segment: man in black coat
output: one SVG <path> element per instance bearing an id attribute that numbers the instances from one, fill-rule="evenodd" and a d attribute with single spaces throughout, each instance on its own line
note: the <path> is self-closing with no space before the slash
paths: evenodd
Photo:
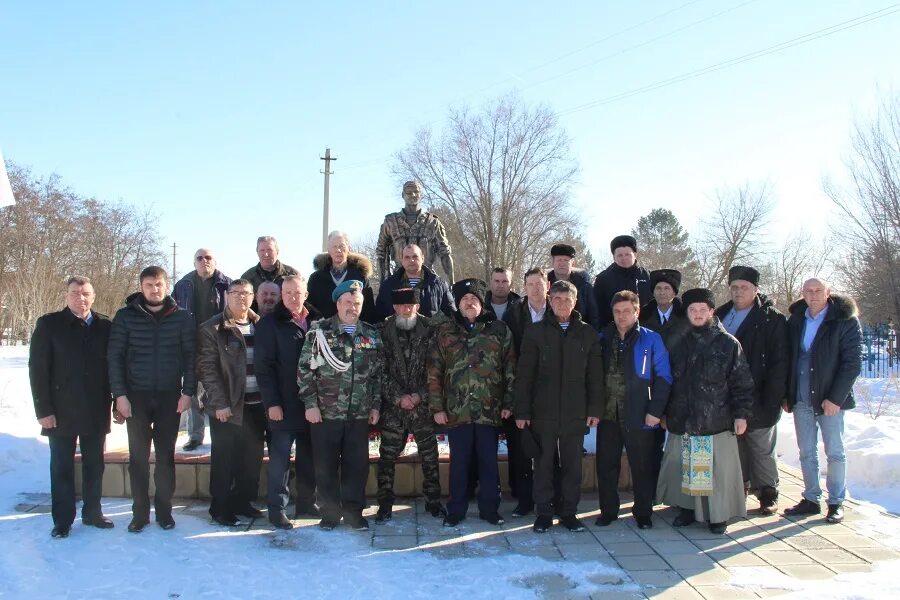
<path id="1" fill-rule="evenodd" d="M 126 306 L 117 312 L 112 325 L 108 349 L 109 380 L 112 393 L 116 400 L 116 411 L 126 420 L 129 445 L 129 475 L 133 499 L 133 517 L 128 527 L 128 532 L 139 533 L 149 522 L 150 511 L 149 492 L 149 459 L 151 440 L 155 449 L 154 502 L 157 523 L 166 531 L 175 527 L 172 515 L 172 499 L 175 487 L 174 451 L 181 413 L 190 408 L 191 397 L 197 390 L 194 368 L 195 326 L 193 318 L 178 306 L 168 293 L 169 283 L 165 270 L 157 266 L 144 268 L 140 275 L 140 291 L 126 298 Z"/>
<path id="2" fill-rule="evenodd" d="M 431 269 L 423 265 L 424 258 L 421 248 L 415 244 L 410 244 L 403 248 L 401 259 L 402 267 L 398 269 L 381 283 L 376 301 L 377 320 L 381 321 L 394 314 L 391 296 L 393 291 L 398 289 L 413 288 L 419 290 L 421 301 L 419 313 L 427 317 L 432 317 L 440 313 L 451 316 L 455 308 L 449 284 L 442 279 Z"/>
<path id="3" fill-rule="evenodd" d="M 786 516 L 819 514 L 821 494 L 817 442 L 820 429 L 827 459 L 826 489 L 828 493 L 826 522 L 839 524 L 844 516 L 842 504 L 846 494 L 846 461 L 843 439 L 843 411 L 855 408 L 853 385 L 861 371 L 862 359 L 861 331 L 856 304 L 851 298 L 830 293 L 830 287 L 820 279 L 814 278 L 803 283 L 802 298 L 791 306 L 788 322 L 792 370 L 788 384 L 786 411 L 793 412 L 805 488 L 802 500 L 795 506 L 785 511 Z"/>
<path id="4" fill-rule="evenodd" d="M 534 483 L 534 497 L 537 507 L 537 516 L 533 528 L 538 533 L 545 533 L 552 526 L 554 490 L 555 448 L 559 451 L 561 470 L 561 502 L 558 508 L 560 523 L 570 531 L 584 531 L 584 526 L 576 516 L 581 487 L 584 428 L 597 426 L 603 401 L 603 368 L 598 334 L 574 309 L 577 299 L 577 289 L 569 281 L 556 281 L 550 289 L 551 312 L 546 312 L 543 319 L 525 330 L 516 372 L 514 416 L 519 430 L 529 427 L 530 431 L 522 434 L 534 436 L 540 451 L 535 460 Z"/>
<path id="5" fill-rule="evenodd" d="M 652 289 L 649 271 L 637 264 L 638 258 L 638 248 L 636 239 L 628 234 L 614 237 L 610 244 L 610 249 L 615 261 L 595 277 L 593 291 L 596 305 L 598 309 L 597 328 L 601 329 L 613 321 L 612 310 L 610 303 L 615 293 L 625 290 L 632 291 L 638 294 L 642 305 L 650 301 L 652 296 Z"/>
<path id="6" fill-rule="evenodd" d="M 690 327 L 681 301 L 678 297 L 681 284 L 682 273 L 674 269 L 662 269 L 649 272 L 653 299 L 641 306 L 639 317 L 639 321 L 641 325 L 660 334 L 670 354 L 683 336 L 689 331 Z"/>
<path id="7" fill-rule="evenodd" d="M 711 533 L 724 534 L 730 517 L 747 515 L 736 436 L 744 435 L 753 405 L 753 380 L 739 342 L 724 330 L 714 313 L 716 303 L 713 293 L 707 289 L 693 289 L 685 292 L 682 297 L 692 328 L 671 358 L 673 385 L 665 417 L 665 423 L 669 433 L 657 488 L 657 501 L 682 509 L 672 524 L 676 527 L 686 526 L 697 520 L 707 521 Z"/>
<path id="8" fill-rule="evenodd" d="M 506 267 L 493 267 L 489 283 L 489 289 L 485 297 L 486 308 L 492 311 L 498 319 L 503 320 L 507 309 L 515 303 L 521 297 L 516 293 L 511 291 L 511 278 L 512 274 L 510 269 Z"/>
<path id="9" fill-rule="evenodd" d="M 776 511 L 778 495 L 778 472 L 775 453 L 777 426 L 786 397 L 788 373 L 790 369 L 787 321 L 770 300 L 758 292 L 759 272 L 752 267 L 734 266 L 729 270 L 728 279 L 731 300 L 717 309 L 715 313 L 727 331 L 738 339 L 749 364 L 754 383 L 754 404 L 746 433 L 738 438 L 742 472 L 746 489 L 756 494 L 762 514 L 772 514 Z"/>
<path id="10" fill-rule="evenodd" d="M 551 246 L 552 269 L 548 274 L 548 280 L 551 285 L 558 280 L 570 281 L 577 289 L 578 297 L 575 309 L 581 316 L 583 321 L 598 330 L 598 308 L 595 302 L 595 298 L 591 288 L 591 274 L 582 269 L 575 268 L 576 258 L 576 251 L 574 247 L 568 244 L 561 243 Z"/>
<path id="11" fill-rule="evenodd" d="M 83 277 L 72 277 L 67 281 L 66 307 L 58 312 L 50 313 L 39 318 L 31 340 L 29 363 L 29 374 L 36 415 L 44 436 L 48 436 L 50 451 L 51 490 L 53 527 L 50 535 L 55 538 L 68 537 L 76 513 L 74 455 L 77 441 L 80 445 L 82 460 L 82 523 L 104 529 L 113 527 L 113 522 L 103 515 L 100 504 L 104 466 L 104 441 L 109 430 L 112 401 L 107 370 L 107 346 L 111 325 L 108 318 L 91 310 L 95 295 L 90 279 Z"/>
<path id="12" fill-rule="evenodd" d="M 359 319 L 367 323 L 376 323 L 380 321 L 375 305 L 374 293 L 369 282 L 374 272 L 371 261 L 361 254 L 352 252 L 348 236 L 342 231 L 332 231 L 327 237 L 327 252 L 317 255 L 313 262 L 314 270 L 308 280 L 308 302 L 317 309 L 323 318 L 330 318 L 337 314 L 336 302 L 331 298 L 334 291 L 342 282 L 355 280 L 363 282 L 363 307 Z"/>
<path id="13" fill-rule="evenodd" d="M 309 425 L 305 416 L 305 408 L 298 398 L 297 367 L 300 354 L 311 323 L 319 318 L 319 314 L 311 304 L 305 302 L 308 295 L 305 279 L 299 275 L 291 275 L 284 278 L 281 291 L 281 300 L 270 314 L 260 320 L 256 326 L 255 357 L 256 377 L 267 413 L 271 434 L 267 480 L 268 513 L 270 522 L 278 528 L 290 529 L 294 526 L 284 513 L 289 499 L 289 474 L 291 447 L 296 443 L 295 518 L 319 516 L 315 493 L 315 476 Z"/>

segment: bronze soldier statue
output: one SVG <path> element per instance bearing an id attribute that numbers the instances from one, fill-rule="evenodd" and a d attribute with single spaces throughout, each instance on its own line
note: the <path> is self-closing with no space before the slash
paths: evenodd
<path id="1" fill-rule="evenodd" d="M 455 281 L 450 247 L 444 227 L 436 215 L 422 211 L 419 205 L 422 193 L 421 185 L 416 181 L 406 181 L 403 186 L 402 194 L 405 204 L 404 209 L 399 212 L 387 214 L 381 228 L 376 248 L 376 257 L 381 282 L 392 274 L 391 261 L 399 266 L 403 248 L 410 244 L 415 244 L 422 249 L 424 256 L 424 265 L 431 270 L 436 257 L 440 258 L 447 281 Z"/>

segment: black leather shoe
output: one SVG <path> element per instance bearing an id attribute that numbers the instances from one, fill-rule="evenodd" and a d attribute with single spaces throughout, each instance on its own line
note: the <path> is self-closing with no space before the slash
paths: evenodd
<path id="1" fill-rule="evenodd" d="M 238 508 L 233 511 L 235 515 L 244 516 L 253 519 L 260 518 L 264 516 L 263 512 L 252 505 L 248 503 L 247 505 Z"/>
<path id="2" fill-rule="evenodd" d="M 673 527 L 684 527 L 693 524 L 695 521 L 695 515 L 693 510 L 687 509 L 682 508 L 678 516 L 677 515 L 673 522 Z"/>
<path id="3" fill-rule="evenodd" d="M 447 513 L 445 508 L 440 501 L 430 501 L 426 503 L 425 509 L 432 517 L 437 518 L 441 518 L 446 517 Z"/>
<path id="4" fill-rule="evenodd" d="M 232 514 L 220 514 L 218 515 L 211 515 L 213 521 L 218 524 L 227 527 L 236 527 L 240 526 L 244 524 L 238 519 L 236 515 Z"/>
<path id="5" fill-rule="evenodd" d="M 149 524 L 149 520 L 144 518 L 140 518 L 134 517 L 131 521 L 127 527 L 127 531 L 133 533 L 138 533 L 142 532 L 145 527 Z"/>
<path id="6" fill-rule="evenodd" d="M 653 525 L 651 517 L 645 517 L 635 517 L 635 521 L 638 528 L 643 530 L 648 529 L 652 529 Z"/>
<path id="7" fill-rule="evenodd" d="M 189 452 L 197 449 L 202 445 L 201 441 L 194 440 L 190 440 L 184 444 L 182 448 L 184 452 Z"/>
<path id="8" fill-rule="evenodd" d="M 516 518 L 520 518 L 528 515 L 532 513 L 534 509 L 533 505 L 528 505 L 520 503 L 512 510 L 511 517 Z"/>
<path id="9" fill-rule="evenodd" d="M 102 515 L 99 516 L 86 518 L 82 518 L 82 524 L 95 527 L 102 529 L 109 529 L 114 527 L 114 523 L 108 518 Z"/>
<path id="10" fill-rule="evenodd" d="M 610 525 L 610 524 L 618 519 L 618 515 L 605 515 L 601 514 L 595 521 L 595 526 L 601 527 L 605 527 Z"/>
<path id="11" fill-rule="evenodd" d="M 759 494 L 760 508 L 760 513 L 767 515 L 774 515 L 777 511 L 778 499 L 779 495 L 777 489 L 770 486 L 766 486 L 761 489 Z"/>
<path id="12" fill-rule="evenodd" d="M 539 515 L 535 520 L 533 527 L 533 531 L 537 533 L 545 533 L 551 528 L 552 524 L 552 517 L 548 515 Z"/>
<path id="13" fill-rule="evenodd" d="M 165 515 L 157 517 L 157 524 L 164 530 L 172 530 L 175 526 L 175 521 L 171 515 Z"/>
<path id="14" fill-rule="evenodd" d="M 367 520 L 361 515 L 355 515 L 350 517 L 344 517 L 344 521 L 347 526 L 356 531 L 369 531 L 369 524 Z"/>
<path id="15" fill-rule="evenodd" d="M 71 529 L 71 525 L 55 525 L 51 531 L 51 537 L 59 539 L 66 538 L 68 537 Z"/>
<path id="16" fill-rule="evenodd" d="M 451 527 L 455 527 L 465 519 L 465 515 L 459 515 L 449 514 L 444 517 L 443 524 L 445 526 Z"/>
<path id="17" fill-rule="evenodd" d="M 479 518 L 487 522 L 492 525 L 501 525 L 505 523 L 505 521 L 501 515 L 497 511 L 492 513 L 480 513 Z"/>
<path id="18" fill-rule="evenodd" d="M 794 516 L 815 515 L 821 513 L 821 506 L 816 502 L 812 502 L 805 498 L 803 498 L 798 504 L 785 510 L 784 513 L 787 516 Z"/>
<path id="19" fill-rule="evenodd" d="M 318 524 L 319 528 L 325 531 L 330 531 L 335 529 L 338 525 L 340 521 L 326 518 L 322 518 Z"/>
<path id="20" fill-rule="evenodd" d="M 279 529 L 289 530 L 293 528 L 293 524 L 291 522 L 286 516 L 284 512 L 271 513 L 271 510 L 269 520 L 271 524 L 275 527 Z"/>
<path id="21" fill-rule="evenodd" d="M 567 529 L 572 532 L 582 532 L 586 530 L 584 524 L 574 515 L 568 515 L 560 518 L 560 524 L 564 526 Z"/>
<path id="22" fill-rule="evenodd" d="M 392 520 L 392 503 L 385 503 L 380 505 L 375 517 L 375 522 L 381 523 Z"/>
<path id="23" fill-rule="evenodd" d="M 315 504 L 308 505 L 298 505 L 295 509 L 295 518 L 298 519 L 306 517 L 321 517 L 320 512 L 318 506 Z"/>
<path id="24" fill-rule="evenodd" d="M 826 522 L 833 524 L 841 523 L 844 518 L 844 511 L 841 504 L 829 504 L 826 516 Z"/>
<path id="25" fill-rule="evenodd" d="M 719 522 L 717 523 L 709 523 L 709 528 L 710 532 L 716 534 L 721 535 L 725 533 L 727 528 L 727 522 Z"/>

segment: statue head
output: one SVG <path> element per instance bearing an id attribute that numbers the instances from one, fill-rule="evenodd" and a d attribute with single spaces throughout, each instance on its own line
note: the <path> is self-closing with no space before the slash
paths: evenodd
<path id="1" fill-rule="evenodd" d="M 402 198 L 403 198 L 408 211 L 413 212 L 418 210 L 422 194 L 422 188 L 420 183 L 416 181 L 408 181 L 404 183 L 402 190 Z"/>

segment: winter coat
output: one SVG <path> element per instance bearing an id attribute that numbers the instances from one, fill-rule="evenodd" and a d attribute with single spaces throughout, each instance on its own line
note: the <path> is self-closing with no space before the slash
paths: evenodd
<path id="1" fill-rule="evenodd" d="M 593 292 L 589 273 L 581 269 L 572 269 L 568 280 L 576 287 L 578 294 L 575 310 L 581 315 L 584 322 L 592 326 L 595 330 L 599 331 L 598 319 L 600 315 Z M 557 280 L 555 272 L 551 269 L 548 274 L 548 279 L 551 285 Z"/>
<path id="2" fill-rule="evenodd" d="M 174 286 L 172 295 L 177 305 L 188 312 L 194 318 L 197 326 L 201 325 L 196 318 L 193 302 L 194 283 L 196 272 L 192 271 L 180 279 Z M 212 314 L 219 314 L 225 309 L 226 303 L 226 296 L 228 288 L 232 280 L 226 276 L 219 270 L 215 270 L 212 276 L 215 290 L 214 303 Z"/>
<path id="3" fill-rule="evenodd" d="M 382 343 L 380 333 L 372 326 L 360 321 L 353 336 L 343 332 L 338 316 L 315 321 L 307 334 L 298 365 L 298 394 L 306 409 L 318 407 L 324 420 L 343 420 L 368 419 L 370 409 L 380 409 L 383 368 L 381 350 Z M 316 342 L 317 330 L 324 334 L 325 342 L 337 360 L 351 363 L 345 372 L 337 371 L 325 358 Z"/>
<path id="4" fill-rule="evenodd" d="M 502 319 L 507 325 L 512 333 L 514 346 L 517 356 L 520 351 L 522 341 L 525 330 L 533 324 L 527 297 L 524 297 L 510 303 Z M 544 315 L 553 314 L 548 299 L 546 302 Z"/>
<path id="5" fill-rule="evenodd" d="M 314 272 L 310 275 L 307 286 L 309 295 L 307 301 L 316 308 L 323 318 L 330 318 L 337 313 L 336 304 L 331 297 L 333 292 L 336 287 L 330 273 L 332 259 L 326 252 L 316 256 L 314 260 Z M 380 321 L 375 306 L 373 291 L 369 281 L 373 273 L 373 267 L 369 259 L 360 254 L 351 252 L 347 259 L 347 272 L 344 280 L 358 280 L 363 282 L 364 286 L 363 291 L 364 302 L 360 319 L 367 323 L 376 323 Z"/>
<path id="6" fill-rule="evenodd" d="M 427 403 L 428 382 L 426 365 L 429 352 L 434 340 L 434 328 L 431 320 L 420 314 L 417 318 L 417 322 L 406 343 L 409 347 L 409 360 L 407 360 L 401 335 L 407 334 L 396 327 L 396 316 L 392 316 L 387 319 L 382 330 L 382 358 L 384 366 L 382 385 L 382 396 L 384 404 L 398 406 L 400 396 L 407 394 L 418 394 L 423 404 Z"/>
<path id="7" fill-rule="evenodd" d="M 142 294 L 138 292 L 127 297 L 125 307 L 117 311 L 112 324 L 108 349 L 109 382 L 114 397 L 122 396 L 134 391 L 151 392 L 172 392 L 180 390 L 182 394 L 193 396 L 197 388 L 194 368 L 196 327 L 193 319 L 187 311 L 179 308 L 170 296 L 166 296 L 160 316 L 155 316 L 144 307 Z"/>
<path id="8" fill-rule="evenodd" d="M 734 419 L 750 419 L 753 403 L 753 379 L 739 342 L 722 327 L 715 318 L 712 324 L 701 328 L 693 327 L 672 355 L 673 386 L 666 414 L 668 431 L 674 434 L 713 435 L 734 429 Z"/>
<path id="9" fill-rule="evenodd" d="M 485 295 L 484 310 L 494 313 L 494 317 L 497 318 L 496 314 L 491 303 L 492 301 L 492 294 L 489 289 Z M 520 295 L 514 292 L 510 291 L 507 300 L 507 311 L 513 304 L 513 303 L 521 299 Z M 505 312 L 504 315 L 505 318 Z"/>
<path id="10" fill-rule="evenodd" d="M 305 408 L 298 396 L 297 375 L 298 362 L 305 340 L 305 332 L 293 322 L 290 313 L 280 300 L 271 313 L 260 319 L 256 324 L 254 346 L 254 368 L 263 403 L 267 409 L 276 406 L 282 407 L 283 419 L 279 421 L 268 421 L 271 430 L 295 431 L 307 428 Z M 308 312 L 307 323 L 307 331 L 312 322 L 320 318 L 314 307 L 308 303 L 304 305 Z"/>
<path id="11" fill-rule="evenodd" d="M 273 270 L 267 271 L 258 263 L 243 273 L 240 277 L 251 283 L 255 292 L 263 282 L 269 281 L 276 283 L 280 287 L 285 277 L 300 274 L 297 270 L 290 266 L 283 263 L 279 260 L 276 260 Z"/>
<path id="12" fill-rule="evenodd" d="M 666 347 L 670 354 L 686 334 L 690 331 L 691 327 L 680 299 L 676 297 L 673 301 L 672 311 L 665 324 L 661 324 L 658 310 L 658 304 L 654 298 L 641 307 L 639 315 L 639 323 L 644 327 L 660 334 Z"/>
<path id="13" fill-rule="evenodd" d="M 625 290 L 636 292 L 639 296 L 641 306 L 647 303 L 654 298 L 650 280 L 650 275 L 648 270 L 636 264 L 629 268 L 623 268 L 613 262 L 606 269 L 596 276 L 593 286 L 593 292 L 598 311 L 598 327 L 602 328 L 612 322 L 613 318 L 611 303 L 613 297 L 617 292 Z"/>
<path id="14" fill-rule="evenodd" d="M 754 380 L 754 401 L 752 415 L 748 423 L 748 429 L 768 428 L 777 424 L 786 400 L 787 384 L 790 368 L 789 338 L 786 317 L 774 307 L 773 302 L 763 295 L 757 294 L 756 301 L 740 326 L 735 335 L 740 343 Z M 733 302 L 729 302 L 715 310 L 715 314 L 720 320 L 725 318 L 733 308 Z"/>
<path id="15" fill-rule="evenodd" d="M 591 326 L 583 322 L 577 312 L 572 313 L 567 332 L 563 331 L 556 316 L 548 309 L 542 321 L 535 323 L 525 331 L 516 370 L 514 418 L 550 424 L 565 429 L 565 423 L 573 421 L 585 422 L 587 417 L 600 417 L 604 399 L 602 354 L 598 334 Z"/>
<path id="16" fill-rule="evenodd" d="M 29 353 L 29 375 L 36 416 L 42 418 L 52 415 L 56 416 L 56 428 L 42 430 L 42 435 L 93 435 L 109 432 L 112 398 L 109 385 L 107 348 L 111 327 L 108 317 L 92 311 L 93 319 L 89 327 L 65 307 L 60 311 L 44 315 L 38 319 L 31 341 Z"/>
<path id="17" fill-rule="evenodd" d="M 846 296 L 832 294 L 828 301 L 828 311 L 811 345 L 810 381 L 810 397 L 816 414 L 823 414 L 822 403 L 826 398 L 846 411 L 855 407 L 853 384 L 861 372 L 862 364 L 861 330 L 857 306 L 853 299 Z M 797 401 L 797 365 L 805 324 L 806 302 L 802 299 L 791 305 L 788 323 L 790 342 L 791 375 L 788 381 L 787 405 L 790 411 Z"/>
<path id="18" fill-rule="evenodd" d="M 227 422 L 237 425 L 242 425 L 243 408 L 246 389 L 247 367 L 247 348 L 244 336 L 235 322 L 230 310 L 226 307 L 225 311 L 203 323 L 197 331 L 197 347 L 196 372 L 203 389 L 202 401 L 205 411 L 214 419 L 216 410 L 231 409 L 232 415 Z M 247 319 L 254 325 L 259 319 L 258 315 L 251 310 Z M 254 351 L 256 341 L 254 336 Z"/>
<path id="19" fill-rule="evenodd" d="M 471 423 L 499 426 L 501 420 L 501 411 L 512 409 L 515 366 L 515 355 L 510 331 L 503 322 L 493 318 L 493 313 L 483 311 L 471 330 L 466 326 L 460 313 L 438 324 L 435 341 L 428 356 L 428 373 L 429 405 L 433 414 L 447 412 L 449 426 Z"/>
<path id="20" fill-rule="evenodd" d="M 432 270 L 423 266 L 423 277 L 417 287 L 421 293 L 419 313 L 428 317 L 432 317 L 439 313 L 451 316 L 456 309 L 449 285 Z M 376 302 L 377 321 L 381 321 L 394 314 L 391 293 L 395 290 L 408 286 L 404 277 L 405 272 L 401 267 L 381 283 Z"/>
<path id="21" fill-rule="evenodd" d="M 668 352 L 660 334 L 636 324 L 625 336 L 625 356 L 631 356 L 631 360 L 624 360 L 624 371 L 625 393 L 624 399 L 625 415 L 621 419 L 627 430 L 637 430 L 644 426 L 647 413 L 660 419 L 664 414 L 671 394 L 672 377 Z M 615 324 L 610 324 L 600 333 L 600 341 L 604 374 L 609 370 L 619 337 Z M 605 415 L 606 409 L 605 404 L 600 411 L 600 416 Z"/>

